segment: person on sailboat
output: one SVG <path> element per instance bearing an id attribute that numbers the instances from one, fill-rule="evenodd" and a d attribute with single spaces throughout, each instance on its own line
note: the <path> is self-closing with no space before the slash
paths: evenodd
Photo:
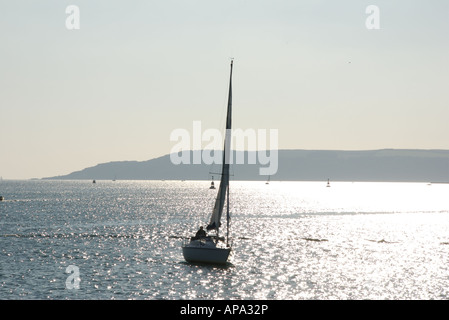
<path id="1" fill-rule="evenodd" d="M 200 226 L 200 228 L 197 232 L 194 238 L 195 239 L 199 239 L 203 238 L 207 236 L 206 232 L 203 228 L 203 226 Z"/>

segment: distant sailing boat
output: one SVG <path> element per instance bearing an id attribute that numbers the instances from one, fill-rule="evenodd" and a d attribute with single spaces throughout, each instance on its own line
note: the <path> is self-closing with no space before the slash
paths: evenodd
<path id="1" fill-rule="evenodd" d="M 183 255 L 186 261 L 190 262 L 194 262 L 218 264 L 225 264 L 228 260 L 231 251 L 231 247 L 229 243 L 229 225 L 230 221 L 229 208 L 229 167 L 231 135 L 232 103 L 232 76 L 233 62 L 231 59 L 230 72 L 230 77 L 226 124 L 226 132 L 224 144 L 222 170 L 220 183 L 218 193 L 213 211 L 210 218 L 210 221 L 207 227 L 207 231 L 216 230 L 216 235 L 208 237 L 201 227 L 196 236 L 191 238 L 190 241 L 185 241 L 182 247 Z M 226 244 L 220 243 L 219 231 L 221 224 L 221 218 L 223 211 L 225 200 L 227 198 L 226 213 L 227 227 Z"/>
<path id="2" fill-rule="evenodd" d="M 327 185 L 326 187 L 330 187 L 330 182 L 328 178 Z"/>
<path id="3" fill-rule="evenodd" d="M 214 184 L 213 177 L 212 175 L 212 179 L 211 184 L 209 189 L 216 189 Z"/>
<path id="4" fill-rule="evenodd" d="M 268 178 L 265 184 L 269 184 L 270 182 L 270 176 L 268 176 Z"/>

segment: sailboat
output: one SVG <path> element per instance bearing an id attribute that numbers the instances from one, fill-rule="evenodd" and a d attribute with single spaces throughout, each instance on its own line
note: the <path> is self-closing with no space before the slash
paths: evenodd
<path id="1" fill-rule="evenodd" d="M 209 189 L 216 189 L 214 184 L 213 177 L 212 178 L 211 184 Z"/>
<path id="2" fill-rule="evenodd" d="M 217 196 L 213 210 L 210 219 L 209 223 L 206 228 L 209 231 L 215 230 L 215 235 L 207 236 L 204 231 L 201 235 L 198 231 L 196 236 L 189 239 L 185 239 L 182 248 L 184 259 L 188 262 L 199 263 L 222 264 L 226 264 L 232 249 L 229 243 L 229 227 L 230 222 L 229 207 L 229 173 L 231 133 L 232 105 L 232 80 L 233 60 L 231 60 L 230 71 L 230 76 L 226 123 L 226 133 L 224 141 L 222 170 L 220 183 Z M 219 237 L 219 232 L 221 225 L 221 219 L 224 207 L 226 199 L 226 218 L 227 224 L 226 243 L 221 243 L 225 239 Z"/>
<path id="3" fill-rule="evenodd" d="M 270 176 L 268 176 L 268 178 L 265 184 L 267 184 L 267 186 L 270 182 Z"/>

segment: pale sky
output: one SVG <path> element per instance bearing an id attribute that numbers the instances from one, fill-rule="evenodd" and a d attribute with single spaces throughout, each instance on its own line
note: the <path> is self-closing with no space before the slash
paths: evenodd
<path id="1" fill-rule="evenodd" d="M 233 127 L 244 129 L 279 129 L 278 149 L 320 149 L 365 150 L 388 148 L 449 149 L 449 1 L 445 0 L 346 0 L 337 1 L 265 0 L 69 0 L 0 0 L 0 175 L 5 179 L 26 179 L 62 175 L 104 162 L 128 160 L 143 161 L 168 154 L 175 143 L 170 140 L 170 132 L 180 128 L 192 130 L 193 121 L 201 121 L 203 129 L 223 126 L 226 105 L 230 58 L 234 57 L 233 98 Z M 72 30 L 66 28 L 66 7 L 76 4 L 80 11 L 80 28 Z M 367 29 L 366 22 L 372 16 L 365 10 L 370 5 L 378 6 L 378 29 Z"/>

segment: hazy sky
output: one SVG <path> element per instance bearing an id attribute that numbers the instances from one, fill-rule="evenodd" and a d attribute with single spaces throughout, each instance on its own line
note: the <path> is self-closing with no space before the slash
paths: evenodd
<path id="1" fill-rule="evenodd" d="M 223 128 L 228 85 L 230 56 L 234 58 L 234 99 L 233 128 L 279 129 L 279 149 L 329 149 L 362 150 L 387 148 L 449 149 L 449 0 L 326 1 L 310 0 L 195 0 L 70 0 L 0 0 L 0 175 L 5 179 L 43 177 L 65 174 L 104 162 L 127 160 L 146 160 L 168 154 L 175 143 L 170 140 L 170 133 L 177 128 L 191 130 L 193 121 L 202 121 L 202 128 Z M 76 4 L 80 11 L 80 28 L 72 30 L 66 28 L 66 7 Z M 366 20 L 376 18 L 365 10 L 371 4 L 379 9 L 378 21 L 380 29 L 367 29 Z"/>

